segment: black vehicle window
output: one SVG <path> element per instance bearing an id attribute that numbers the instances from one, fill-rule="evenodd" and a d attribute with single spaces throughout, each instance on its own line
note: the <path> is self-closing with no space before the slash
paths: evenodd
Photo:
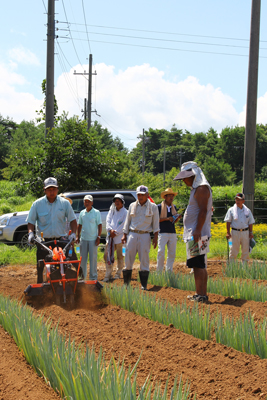
<path id="1" fill-rule="evenodd" d="M 94 201 L 93 202 L 93 207 L 98 210 L 101 211 L 109 211 L 111 205 L 115 194 L 111 193 L 113 194 L 107 194 L 99 195 L 93 194 Z M 77 198 L 71 197 L 73 202 L 72 205 L 74 212 L 78 213 L 82 211 L 85 207 L 84 208 L 83 197 L 85 196 L 79 197 L 75 197 Z M 125 206 L 128 210 L 129 205 L 136 200 L 134 196 L 132 194 L 128 193 L 124 195 L 125 202 Z"/>
<path id="2" fill-rule="evenodd" d="M 128 209 L 130 204 L 135 201 L 136 201 L 135 197 L 131 194 L 124 194 L 125 206 L 126 209 Z"/>

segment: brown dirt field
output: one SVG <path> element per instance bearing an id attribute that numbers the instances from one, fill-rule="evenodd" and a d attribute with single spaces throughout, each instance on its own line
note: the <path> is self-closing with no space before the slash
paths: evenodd
<path id="1" fill-rule="evenodd" d="M 101 345 L 108 361 L 113 354 L 116 360 L 124 358 L 126 366 L 135 364 L 142 351 L 141 359 L 138 368 L 138 384 L 142 384 L 149 373 L 153 379 L 165 383 L 168 377 L 171 386 L 176 375 L 183 374 L 183 379 L 191 381 L 191 392 L 196 393 L 198 399 L 267 399 L 267 360 L 262 360 L 257 356 L 248 355 L 211 341 L 201 341 L 170 326 L 166 327 L 117 307 L 101 303 L 100 299 L 78 297 L 74 311 L 62 306 L 57 306 L 51 301 L 29 301 L 37 313 L 44 313 L 58 323 L 62 333 L 69 334 L 79 342 L 87 342 L 90 348 L 93 344 L 98 352 Z M 35 398 L 50 399 L 58 398 L 32 370 L 17 349 L 12 339 L 0 328 L 0 349 L 7 349 L 8 353 L 3 350 L 0 365 L 0 400 L 29 398 L 34 393 Z M 29 283 L 35 283 L 37 278 L 33 267 L 0 267 L 0 293 L 23 299 L 23 292 Z M 256 319 L 262 319 L 266 314 L 267 304 L 250 301 L 235 300 L 211 294 L 209 300 L 211 312 L 221 311 L 225 315 L 232 315 L 236 317 L 250 309 Z M 189 292 L 168 288 L 162 288 L 149 285 L 149 293 L 174 303 L 182 303 Z M 208 261 L 208 272 L 211 277 L 221 275 L 221 262 Z M 189 272 L 183 263 L 176 263 L 175 271 Z M 99 262 L 99 280 L 104 278 L 104 266 Z M 140 285 L 137 281 L 137 270 L 134 270 L 132 286 Z M 14 351 L 9 350 L 9 345 L 13 347 Z"/>

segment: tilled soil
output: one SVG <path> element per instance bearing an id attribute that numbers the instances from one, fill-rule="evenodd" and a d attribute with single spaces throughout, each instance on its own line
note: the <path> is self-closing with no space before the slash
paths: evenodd
<path id="1" fill-rule="evenodd" d="M 176 376 L 183 375 L 183 380 L 191 381 L 191 392 L 196 393 L 198 399 L 244 399 L 267 398 L 267 360 L 262 360 L 257 356 L 248 355 L 211 341 L 201 341 L 170 326 L 164 326 L 114 306 L 102 303 L 99 297 L 78 297 L 75 309 L 70 311 L 67 307 L 56 306 L 51 298 L 46 301 L 39 299 L 28 302 L 37 312 L 52 317 L 55 323 L 59 321 L 59 327 L 62 333 L 70 334 L 78 342 L 87 342 L 90 347 L 94 344 L 97 353 L 102 345 L 107 361 L 113 354 L 116 360 L 124 358 L 126 366 L 134 365 L 142 353 L 138 368 L 138 382 L 141 386 L 150 373 L 152 380 L 160 381 L 164 384 L 169 376 L 169 387 L 171 387 Z M 32 398 L 53 399 L 58 397 L 33 371 L 27 364 L 10 337 L 1 328 L 0 333 L 0 349 L 7 349 L 9 358 L 4 358 L 7 353 L 3 350 L 0 365 L 0 400 Z M 250 310 L 256 320 L 260 320 L 266 315 L 267 304 L 251 301 L 235 300 L 218 295 L 209 294 L 209 304 L 204 307 L 210 307 L 211 313 L 219 312 L 236 317 Z M 29 283 L 36 283 L 35 268 L 21 267 L 4 267 L 0 269 L 0 292 L 20 299 L 24 298 L 23 292 Z M 190 292 L 148 285 L 149 293 L 173 303 L 183 303 Z M 208 276 L 221 276 L 221 262 L 208 262 Z M 176 263 L 174 271 L 189 272 L 183 263 Z M 137 269 L 133 274 L 132 286 L 141 286 L 137 281 Z M 105 271 L 103 265 L 99 265 L 99 280 L 103 279 Z M 25 382 L 30 391 L 21 392 Z M 13 347 L 14 351 L 9 350 L 9 345 Z M 121 279 L 116 283 L 123 284 Z"/>

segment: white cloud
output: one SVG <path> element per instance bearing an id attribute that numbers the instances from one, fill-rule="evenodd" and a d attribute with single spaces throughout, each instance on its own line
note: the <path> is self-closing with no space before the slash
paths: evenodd
<path id="1" fill-rule="evenodd" d="M 170 81 L 165 79 L 164 72 L 147 64 L 130 67 L 124 71 L 120 70 L 115 74 L 115 67 L 102 64 L 94 65 L 97 72 L 96 99 L 96 106 L 98 112 L 104 118 L 99 122 L 105 125 L 104 120 L 108 122 L 107 128 L 114 127 L 119 133 L 123 134 L 122 141 L 126 136 L 130 139 L 134 139 L 141 134 L 143 128 L 161 128 L 170 129 L 174 122 L 178 128 L 186 129 L 192 132 L 206 131 L 211 127 L 219 131 L 226 126 L 237 125 L 239 116 L 234 106 L 234 100 L 229 96 L 223 93 L 220 88 L 215 88 L 210 84 L 202 86 L 196 77 L 190 76 L 182 81 Z M 71 72 L 60 76 L 56 85 L 56 95 L 60 111 L 69 110 L 71 115 L 80 113 L 80 109 L 83 105 L 83 98 L 87 96 L 87 85 L 82 77 L 73 75 L 74 70 L 80 71 L 81 67 L 75 66 Z M 81 102 L 81 107 L 77 107 L 74 97 L 69 91 L 66 79 L 71 82 L 74 92 L 77 87 Z M 87 70 L 85 64 L 83 69 Z M 116 131 L 112 133 L 117 135 Z"/>
<path id="2" fill-rule="evenodd" d="M 36 55 L 30 51 L 31 50 L 25 48 L 22 46 L 18 47 L 17 47 L 10 50 L 9 51 L 8 53 L 11 60 L 16 62 L 20 64 L 28 65 L 32 65 L 39 66 L 40 64 L 40 62 Z"/>
<path id="3" fill-rule="evenodd" d="M 263 96 L 259 97 L 257 101 L 257 123 L 260 124 L 267 124 L 267 111 L 266 113 L 267 107 L 267 91 Z M 246 120 L 246 105 L 244 105 L 243 110 L 239 115 L 239 125 L 241 126 L 245 126 Z"/>
<path id="4" fill-rule="evenodd" d="M 22 92 L 18 91 L 17 86 L 21 87 L 27 83 L 26 79 L 21 75 L 14 72 L 10 69 L 10 65 L 8 66 L 0 63 L 0 112 L 3 117 L 7 117 L 8 116 L 18 123 L 25 119 L 26 120 L 31 120 L 36 118 L 35 110 L 41 108 L 42 101 L 37 99 L 31 94 L 27 92 Z"/>

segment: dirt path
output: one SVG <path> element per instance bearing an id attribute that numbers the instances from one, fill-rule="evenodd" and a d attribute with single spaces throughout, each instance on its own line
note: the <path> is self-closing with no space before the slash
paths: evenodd
<path id="1" fill-rule="evenodd" d="M 118 359 L 125 358 L 126 366 L 134 364 L 142 351 L 142 355 L 138 370 L 138 383 L 142 385 L 148 374 L 152 374 L 152 379 L 163 382 L 170 376 L 170 386 L 173 382 L 176 375 L 183 374 L 183 378 L 191 381 L 191 391 L 197 393 L 198 399 L 245 399 L 266 398 L 267 392 L 267 360 L 262 360 L 258 357 L 245 354 L 214 342 L 202 341 L 177 330 L 146 319 L 114 306 L 88 301 L 87 304 L 81 304 L 75 309 L 70 311 L 51 303 L 33 303 L 37 313 L 44 312 L 47 316 L 51 316 L 56 323 L 59 319 L 60 330 L 74 337 L 79 341 L 87 342 L 90 346 L 95 345 L 97 352 L 102 345 L 108 361 L 112 354 Z M 32 268 L 24 267 L 8 267 L 0 269 L 0 292 L 20 298 L 27 285 L 35 282 L 35 273 Z M 260 319 L 266 314 L 266 307 L 265 303 L 233 301 L 218 295 L 210 295 L 210 306 L 212 310 L 221 311 L 225 314 L 239 315 L 241 310 L 245 312 L 249 309 Z M 158 288 L 151 285 L 149 289 L 159 297 L 164 298 L 172 302 L 183 302 L 188 292 L 170 288 Z M 5 369 L 4 373 L 0 369 L 0 393 L 5 400 L 13 397 L 4 397 L 5 380 L 12 381 L 12 377 L 8 378 L 10 371 Z M 212 268 L 214 274 L 220 275 L 220 263 L 209 264 L 208 269 Z M 181 263 L 174 268 L 188 273 L 186 267 Z M 103 278 L 104 274 L 103 266 L 100 265 L 99 278 Z M 16 382 L 22 383 L 21 374 L 16 374 Z M 139 285 L 136 281 L 137 271 L 134 275 L 133 285 Z M 46 399 L 43 395 L 43 389 L 40 389 L 40 397 Z M 30 367 L 22 360 L 27 371 Z M 32 380 L 37 376 L 32 371 Z M 20 398 L 16 393 L 14 392 L 14 398 Z"/>

